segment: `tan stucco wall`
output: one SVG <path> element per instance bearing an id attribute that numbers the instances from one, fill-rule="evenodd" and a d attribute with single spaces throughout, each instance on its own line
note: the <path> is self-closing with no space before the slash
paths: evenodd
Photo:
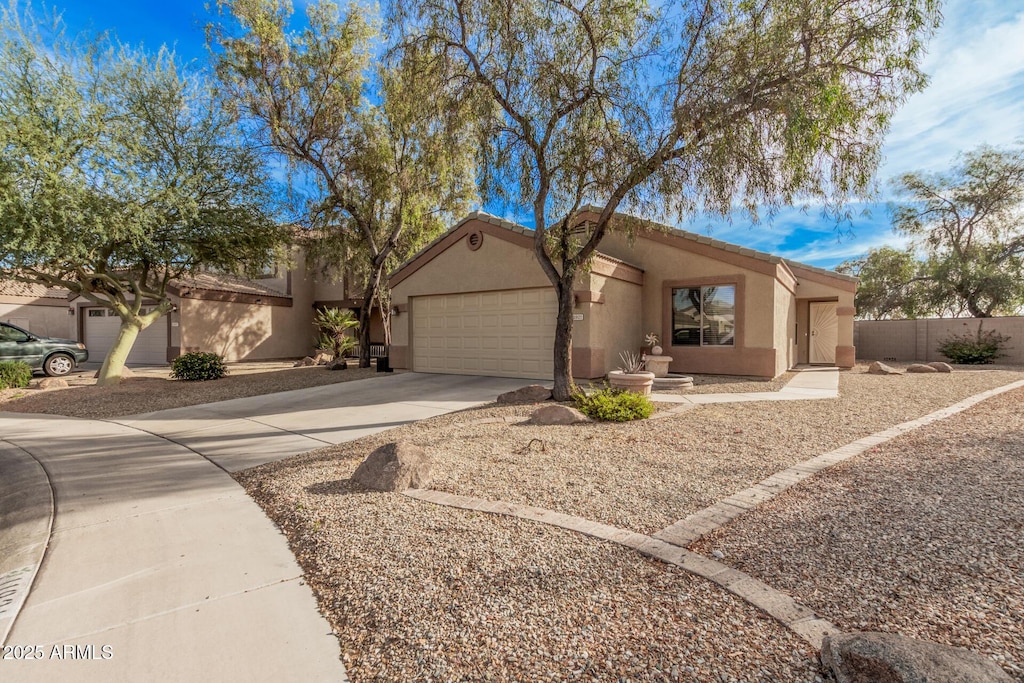
<path id="1" fill-rule="evenodd" d="M 796 301 L 791 291 L 779 281 L 775 281 L 774 286 L 775 297 L 774 336 L 774 343 L 777 350 L 776 361 L 776 374 L 780 374 L 796 365 L 796 354 L 797 350 L 796 337 L 796 330 L 797 308 Z"/>
<path id="2" fill-rule="evenodd" d="M 68 315 L 68 303 L 57 300 L 40 300 L 30 297 L 2 296 L 0 300 L 0 320 L 27 327 L 29 331 L 40 335 L 63 338 L 77 339 L 74 327 L 74 317 Z"/>
<path id="3" fill-rule="evenodd" d="M 580 301 L 574 308 L 574 314 L 583 314 L 583 320 L 575 321 L 573 331 L 573 373 L 575 377 L 591 379 L 600 377 L 621 366 L 620 353 L 626 351 L 638 354 L 643 344 L 644 332 L 641 319 L 634 313 L 641 308 L 643 289 L 639 284 L 591 273 L 581 277 L 576 289 L 578 293 L 591 293 L 585 298 L 600 299 L 600 301 Z"/>
<path id="4" fill-rule="evenodd" d="M 314 343 L 313 314 L 313 281 L 306 278 L 305 266 L 300 262 L 292 274 L 292 306 L 276 306 L 261 304 L 183 298 L 178 302 L 179 338 L 171 340 L 173 345 L 177 342 L 182 352 L 194 350 L 212 351 L 222 355 L 228 361 L 252 360 L 301 357 L 312 352 Z"/>
<path id="5" fill-rule="evenodd" d="M 784 328 L 791 314 L 788 308 L 777 313 L 783 317 L 776 323 L 776 266 L 767 262 L 757 262 L 762 272 L 681 248 L 688 245 L 684 242 L 672 243 L 639 235 L 631 245 L 625 235 L 612 233 L 600 245 L 601 252 L 636 265 L 644 270 L 643 301 L 641 309 L 642 334 L 655 330 L 662 340 L 665 353 L 675 358 L 670 368 L 674 372 L 738 374 L 773 376 L 786 370 L 787 352 L 776 353 L 776 327 Z M 682 286 L 697 286 L 702 281 L 718 284 L 737 283 L 737 318 L 736 347 L 673 347 L 671 343 L 671 305 L 667 288 L 681 282 L 688 283 Z"/>

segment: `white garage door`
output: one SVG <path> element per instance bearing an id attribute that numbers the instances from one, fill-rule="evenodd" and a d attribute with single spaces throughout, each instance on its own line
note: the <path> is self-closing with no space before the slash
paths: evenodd
<path id="1" fill-rule="evenodd" d="M 114 312 L 101 308 L 86 308 L 83 313 L 85 317 L 85 343 L 88 349 L 90 361 L 103 361 L 116 339 L 120 325 L 120 319 Z M 139 334 L 128 358 L 128 364 L 147 365 L 167 365 L 168 332 L 166 319 L 160 318 Z"/>
<path id="2" fill-rule="evenodd" d="M 421 372 L 549 379 L 553 377 L 553 345 L 557 301 L 553 288 L 544 288 L 418 297 L 412 298 L 412 364 L 415 371 Z"/>

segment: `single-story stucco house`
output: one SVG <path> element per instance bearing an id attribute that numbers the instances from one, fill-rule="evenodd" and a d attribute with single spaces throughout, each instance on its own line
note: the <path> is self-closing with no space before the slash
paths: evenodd
<path id="1" fill-rule="evenodd" d="M 674 372 L 706 373 L 774 377 L 801 363 L 854 366 L 853 330 L 855 278 L 680 230 L 646 223 L 631 242 L 623 233 L 612 232 L 602 241 L 590 269 L 579 277 L 575 294 L 572 373 L 577 378 L 598 378 L 619 366 L 622 351 L 639 352 L 647 333 L 657 333 Z M 396 270 L 391 277 L 393 307 L 391 366 L 425 372 L 490 375 L 547 379 L 553 375 L 552 347 L 557 306 L 554 290 L 533 255 L 533 230 L 475 211 Z M 581 231 L 598 216 L 592 209 L 581 216 Z M 637 220 L 618 215 L 615 220 Z"/>

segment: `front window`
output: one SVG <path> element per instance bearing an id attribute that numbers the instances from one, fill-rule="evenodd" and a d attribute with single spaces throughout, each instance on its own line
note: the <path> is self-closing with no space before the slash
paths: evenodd
<path id="1" fill-rule="evenodd" d="M 672 289 L 672 346 L 733 346 L 735 342 L 735 285 L 716 285 L 697 287 Z"/>

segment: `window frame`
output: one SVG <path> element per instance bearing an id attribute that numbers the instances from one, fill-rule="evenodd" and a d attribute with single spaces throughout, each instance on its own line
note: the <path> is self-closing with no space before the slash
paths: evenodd
<path id="1" fill-rule="evenodd" d="M 714 355 L 737 353 L 745 347 L 745 292 L 747 275 L 741 272 L 719 275 L 707 275 L 693 278 L 673 280 L 667 279 L 661 281 L 662 297 L 662 320 L 661 324 L 662 340 L 667 351 L 670 347 L 675 358 L 685 358 L 687 354 Z M 674 290 L 703 288 L 717 286 L 733 286 L 733 325 L 731 345 L 683 344 L 675 344 L 674 315 Z"/>

